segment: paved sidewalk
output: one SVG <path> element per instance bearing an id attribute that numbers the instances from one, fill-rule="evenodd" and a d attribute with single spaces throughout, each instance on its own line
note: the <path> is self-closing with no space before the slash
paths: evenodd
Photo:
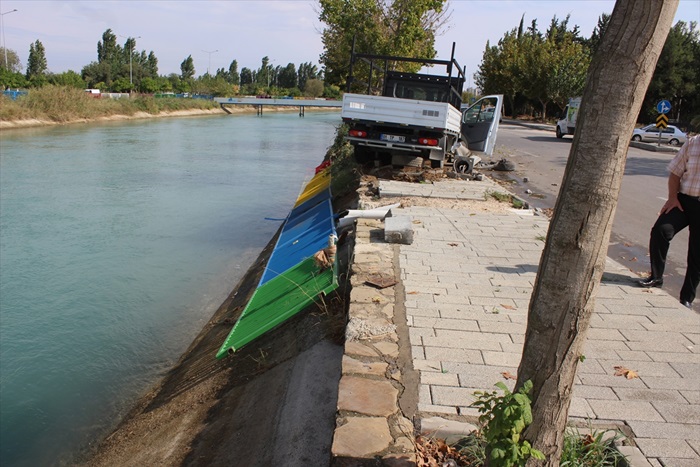
<path id="1" fill-rule="evenodd" d="M 417 429 L 445 434 L 468 428 L 458 422 L 474 422 L 478 413 L 470 407 L 474 391 L 494 390 L 494 383 L 502 381 L 512 388 L 515 381 L 503 377 L 504 371 L 515 375 L 519 364 L 526 325 L 527 310 L 549 221 L 529 210 L 486 213 L 483 209 L 423 207 L 416 205 L 392 211 L 394 216 L 410 216 L 413 228 L 413 243 L 393 248 L 398 257 L 401 284 L 405 294 L 405 318 L 408 329 L 413 368 L 419 372 L 417 413 L 412 417 Z M 633 456 L 632 466 L 700 466 L 700 315 L 680 305 L 676 299 L 660 289 L 641 289 L 634 285 L 635 276 L 621 265 L 608 259 L 584 349 L 585 361 L 579 364 L 569 416 L 571 423 L 605 428 L 620 427 L 629 435 L 636 447 L 624 447 L 622 451 Z M 457 192 L 462 199 L 478 198 L 498 186 L 487 180 L 480 182 L 453 181 L 424 184 L 380 181 L 381 204 L 391 204 L 397 196 L 448 198 Z M 617 365 L 638 372 L 638 379 L 615 375 Z M 368 236 L 358 239 L 357 248 L 372 242 Z"/>

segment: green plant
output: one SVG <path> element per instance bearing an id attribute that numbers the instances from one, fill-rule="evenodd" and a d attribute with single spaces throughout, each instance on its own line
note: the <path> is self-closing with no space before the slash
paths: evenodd
<path id="1" fill-rule="evenodd" d="M 626 458 L 615 446 L 616 442 L 624 438 L 623 434 L 615 430 L 605 430 L 601 431 L 591 430 L 591 433 L 583 435 L 575 428 L 567 429 L 564 439 L 564 444 L 560 461 L 560 466 L 565 467 L 583 466 L 588 467 L 621 466 L 626 465 Z M 606 436 L 607 433 L 613 433 L 613 436 Z"/>
<path id="2" fill-rule="evenodd" d="M 487 191 L 485 195 L 487 198 L 490 197 L 500 202 L 506 202 L 511 203 L 512 201 L 512 195 L 509 194 L 496 191 Z"/>
<path id="3" fill-rule="evenodd" d="M 477 400 L 471 404 L 482 414 L 478 419 L 482 427 L 482 434 L 487 444 L 486 454 L 492 466 L 516 466 L 523 465 L 528 458 L 544 459 L 543 453 L 532 447 L 528 441 L 521 439 L 521 432 L 532 422 L 531 401 L 529 395 L 532 388 L 532 382 L 528 380 L 516 393 L 510 392 L 503 382 L 496 383 L 496 387 L 503 391 L 503 395 L 498 395 L 497 391 L 489 392 L 476 391 Z"/>

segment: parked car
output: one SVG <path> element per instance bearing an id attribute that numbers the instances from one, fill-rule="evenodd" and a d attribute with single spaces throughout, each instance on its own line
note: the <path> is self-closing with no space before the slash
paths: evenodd
<path id="1" fill-rule="evenodd" d="M 656 124 L 651 124 L 642 128 L 638 128 L 633 131 L 632 141 L 659 142 L 659 131 L 661 131 L 660 141 L 675 146 L 677 146 L 685 143 L 687 139 L 686 134 L 676 127 L 669 124 L 666 129 L 661 130 L 654 125 Z"/>

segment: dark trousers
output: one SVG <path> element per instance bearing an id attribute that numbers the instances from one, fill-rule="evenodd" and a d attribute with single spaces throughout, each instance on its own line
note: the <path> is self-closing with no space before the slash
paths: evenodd
<path id="1" fill-rule="evenodd" d="M 683 210 L 675 208 L 670 212 L 660 215 L 652 229 L 649 248 L 651 264 L 651 277 L 658 279 L 663 277 L 668 249 L 671 241 L 676 233 L 689 226 L 689 238 L 686 277 L 680 293 L 680 300 L 693 303 L 700 280 L 700 198 L 679 194 L 678 198 Z"/>

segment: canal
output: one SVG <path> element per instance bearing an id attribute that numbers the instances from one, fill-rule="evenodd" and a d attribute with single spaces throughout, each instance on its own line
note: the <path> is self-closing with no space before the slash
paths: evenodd
<path id="1" fill-rule="evenodd" d="M 109 432 L 131 404 L 172 366 L 277 230 L 306 180 L 310 179 L 331 143 L 340 118 L 337 112 L 307 112 L 303 119 L 295 112 L 178 118 L 2 131 L 0 141 L 0 465 L 25 466 L 69 464 L 73 456 L 88 443 Z"/>

